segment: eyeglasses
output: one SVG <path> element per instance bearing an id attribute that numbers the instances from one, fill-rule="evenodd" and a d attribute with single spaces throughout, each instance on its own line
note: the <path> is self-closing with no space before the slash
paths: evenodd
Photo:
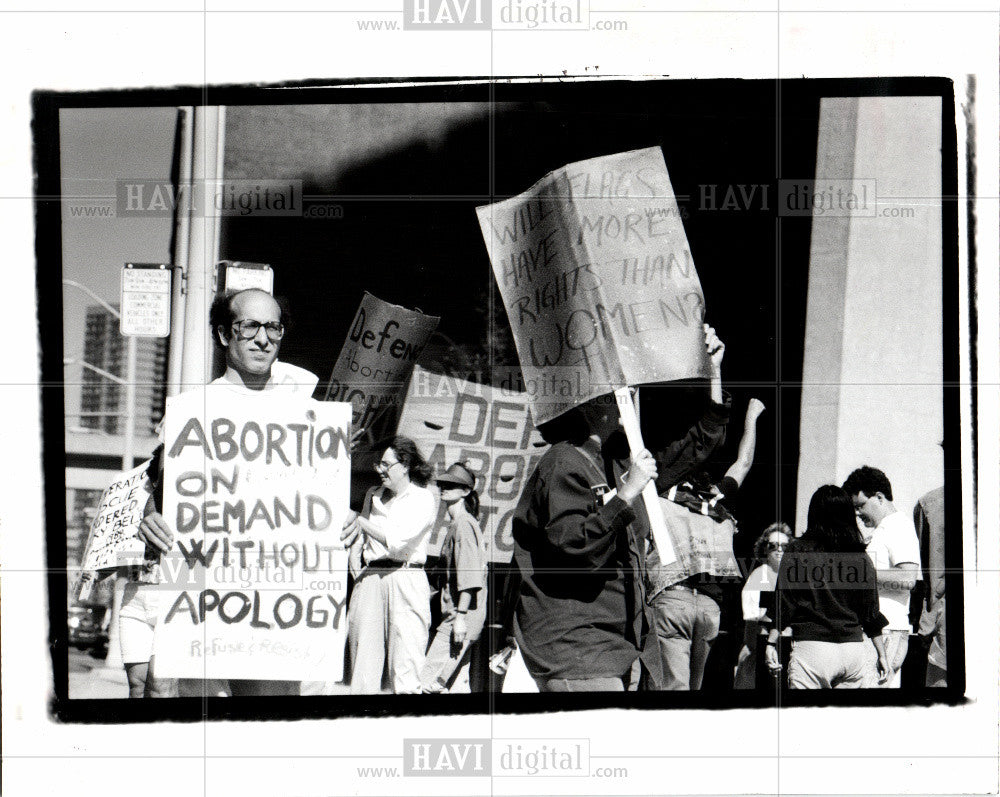
<path id="1" fill-rule="evenodd" d="M 766 548 L 770 551 L 784 550 L 788 547 L 788 543 L 774 542 L 768 542 Z"/>
<path id="2" fill-rule="evenodd" d="M 374 465 L 374 470 L 378 473 L 388 472 L 392 466 L 403 463 L 397 460 L 391 462 L 387 462 L 383 460 L 379 462 Z"/>
<path id="3" fill-rule="evenodd" d="M 250 319 L 243 319 L 232 324 L 232 328 L 240 339 L 247 340 L 252 340 L 256 337 L 261 328 L 264 328 L 268 339 L 272 342 L 279 342 L 283 337 L 285 329 L 283 324 L 279 322 L 261 322 Z"/>

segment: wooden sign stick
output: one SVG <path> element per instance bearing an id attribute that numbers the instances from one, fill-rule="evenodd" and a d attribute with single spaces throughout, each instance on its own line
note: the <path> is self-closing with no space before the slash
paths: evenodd
<path id="1" fill-rule="evenodd" d="M 676 555 L 666 525 L 654 482 L 650 480 L 643 489 L 642 496 L 649 520 L 651 532 L 662 564 L 669 564 L 676 561 Z M 615 394 L 621 419 L 631 451 L 634 455 L 645 447 L 642 439 L 637 412 L 629 388 L 625 387 L 616 390 Z"/>

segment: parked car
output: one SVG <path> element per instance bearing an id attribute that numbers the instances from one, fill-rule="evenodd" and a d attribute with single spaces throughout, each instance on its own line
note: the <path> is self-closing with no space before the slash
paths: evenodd
<path id="1" fill-rule="evenodd" d="M 102 605 L 88 604 L 70 606 L 68 610 L 68 643 L 79 650 L 89 650 L 92 656 L 102 659 L 107 657 L 109 636 L 106 624 L 108 607 Z"/>

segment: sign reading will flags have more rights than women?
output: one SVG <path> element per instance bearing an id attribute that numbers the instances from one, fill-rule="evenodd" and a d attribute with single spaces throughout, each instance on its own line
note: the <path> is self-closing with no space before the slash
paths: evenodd
<path id="1" fill-rule="evenodd" d="M 523 193 L 504 201 L 476 208 L 491 263 L 509 318 L 525 382 L 536 386 L 529 394 L 535 424 L 541 424 L 586 401 L 625 386 L 708 376 L 703 329 L 704 297 L 680 217 L 680 213 L 660 149 L 655 147 L 576 162 L 549 173 Z"/>

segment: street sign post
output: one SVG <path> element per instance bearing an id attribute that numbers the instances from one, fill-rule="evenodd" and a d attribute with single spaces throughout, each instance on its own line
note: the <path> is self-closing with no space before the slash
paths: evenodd
<path id="1" fill-rule="evenodd" d="M 134 337 L 166 337 L 170 334 L 171 312 L 172 268 L 167 264 L 148 264 L 126 263 L 122 271 L 121 284 L 121 300 L 120 331 L 123 336 Z"/>
<path id="2" fill-rule="evenodd" d="M 268 264 L 239 261 L 222 260 L 218 265 L 221 281 L 221 291 L 235 291 L 254 288 L 273 294 L 274 272 Z"/>

